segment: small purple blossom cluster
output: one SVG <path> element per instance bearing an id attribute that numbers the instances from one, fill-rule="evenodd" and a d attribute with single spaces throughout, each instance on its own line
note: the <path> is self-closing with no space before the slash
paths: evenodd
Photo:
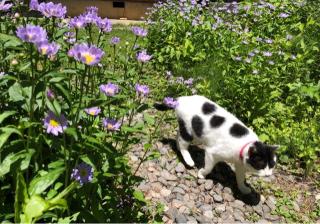
<path id="1" fill-rule="evenodd" d="M 16 34 L 22 41 L 35 44 L 40 54 L 49 56 L 50 58 L 54 57 L 57 53 L 60 47 L 59 45 L 54 42 L 49 43 L 47 36 L 47 32 L 41 27 L 36 25 L 27 24 L 26 26 L 21 26 L 17 28 Z"/>
<path id="2" fill-rule="evenodd" d="M 45 17 L 50 18 L 54 17 L 55 18 L 63 18 L 66 16 L 67 10 L 65 5 L 64 7 L 61 3 L 55 4 L 52 2 L 47 2 L 49 3 L 43 2 L 39 4 L 38 0 L 31 0 L 29 6 L 30 10 L 35 10 L 41 12 Z"/>
<path id="3" fill-rule="evenodd" d="M 5 12 L 10 10 L 13 5 L 12 3 L 7 3 L 6 4 L 7 0 L 2 0 L 0 3 L 0 13 L 1 11 Z"/>
<path id="4" fill-rule="evenodd" d="M 108 33 L 112 31 L 112 26 L 111 21 L 107 18 L 102 18 L 99 16 L 98 15 L 98 8 L 96 7 L 87 7 L 85 13 L 82 14 L 76 17 L 71 18 L 69 24 L 70 27 L 73 28 L 78 29 L 83 28 L 87 26 L 94 25 L 98 27 L 100 31 L 101 32 Z"/>
<path id="5" fill-rule="evenodd" d="M 73 169 L 71 175 L 71 179 L 72 179 L 80 183 L 80 185 L 82 185 L 86 183 L 91 182 L 93 179 L 93 175 L 94 171 L 93 167 L 86 163 L 84 163 L 82 162 Z"/>

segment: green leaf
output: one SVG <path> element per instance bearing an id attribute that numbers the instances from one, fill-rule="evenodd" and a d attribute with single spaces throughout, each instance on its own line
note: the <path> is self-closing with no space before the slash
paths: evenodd
<path id="1" fill-rule="evenodd" d="M 16 83 L 11 86 L 8 91 L 9 93 L 10 102 L 11 101 L 16 102 L 21 101 L 25 99 L 23 95 L 23 91 L 21 86 L 20 84 L 16 82 Z"/>
<path id="2" fill-rule="evenodd" d="M 142 192 L 138 190 L 135 190 L 133 193 L 134 198 L 142 202 L 145 202 L 145 200 L 144 196 Z"/>
<path id="3" fill-rule="evenodd" d="M 76 221 L 78 216 L 80 213 L 81 212 L 78 212 L 70 216 L 63 218 L 59 218 L 58 223 L 64 223 L 68 224 L 69 223 L 74 222 Z"/>
<path id="4" fill-rule="evenodd" d="M 16 37 L 16 36 L 4 34 L 2 33 L 0 33 L 0 41 L 4 43 L 5 43 L 4 46 L 6 48 L 12 47 L 16 47 L 22 45 L 22 43 L 19 38 Z"/>
<path id="5" fill-rule="evenodd" d="M 22 137 L 23 136 L 21 132 L 17 129 L 12 127 L 5 126 L 7 127 L 0 128 L 0 132 L 2 132 L 0 136 L 0 151 L 1 153 L 1 149 L 11 135 L 15 133 L 16 134 L 17 134 Z"/>
<path id="6" fill-rule="evenodd" d="M 49 205 L 43 198 L 37 195 L 34 195 L 29 199 L 24 208 L 24 214 L 30 219 L 36 218 L 40 216 L 48 209 Z"/>
<path id="7" fill-rule="evenodd" d="M 32 156 L 35 152 L 35 150 L 33 149 L 29 149 L 28 151 L 26 150 L 21 151 L 17 153 L 12 153 L 6 156 L 6 157 L 2 162 L 0 165 L 0 177 L 1 177 L 10 172 L 11 165 L 21 159 L 22 159 L 20 166 L 21 171 L 22 170 L 26 169 L 29 164 L 30 161 Z"/>
<path id="8" fill-rule="evenodd" d="M 43 176 L 38 177 L 33 179 L 30 184 L 28 190 L 28 191 L 31 196 L 34 195 L 39 195 L 55 182 L 58 177 L 62 174 L 65 169 L 66 168 L 62 167 L 54 170 L 50 170 L 48 173 Z"/>
<path id="9" fill-rule="evenodd" d="M 15 200 L 14 206 L 15 214 L 15 223 L 20 223 L 20 216 L 22 208 L 22 204 L 26 201 L 27 201 L 29 197 L 28 196 L 26 184 L 23 175 L 22 176 L 21 172 L 18 172 L 16 180 Z"/>
<path id="10" fill-rule="evenodd" d="M 0 115 L 0 124 L 8 117 L 16 113 L 16 111 L 6 111 L 1 114 Z"/>
<path id="11" fill-rule="evenodd" d="M 70 127 L 64 130 L 64 132 L 68 135 L 72 136 L 75 140 L 76 141 L 78 141 L 78 137 L 77 133 L 76 128 L 72 128 Z"/>

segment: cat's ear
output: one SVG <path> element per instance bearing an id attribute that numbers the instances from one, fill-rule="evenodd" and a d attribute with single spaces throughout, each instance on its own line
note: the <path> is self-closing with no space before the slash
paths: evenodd
<path id="1" fill-rule="evenodd" d="M 271 149 L 272 151 L 276 151 L 280 146 L 281 145 L 271 145 Z"/>

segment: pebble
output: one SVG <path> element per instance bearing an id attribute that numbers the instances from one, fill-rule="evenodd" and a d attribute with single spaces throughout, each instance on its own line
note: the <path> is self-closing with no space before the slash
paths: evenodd
<path id="1" fill-rule="evenodd" d="M 166 197 L 170 195 L 171 194 L 171 190 L 164 188 L 162 190 L 161 188 L 160 194 L 164 197 Z"/>
<path id="2" fill-rule="evenodd" d="M 181 213 L 177 213 L 175 219 L 176 222 L 179 223 L 186 223 L 187 222 L 187 218 L 183 215 Z"/>
<path id="3" fill-rule="evenodd" d="M 233 196 L 231 194 L 227 193 L 223 193 L 223 197 L 225 201 L 230 202 L 234 201 L 235 200 Z"/>
<path id="4" fill-rule="evenodd" d="M 204 186 L 205 184 L 204 188 L 207 190 L 211 190 L 213 187 L 213 180 L 206 180 Z"/>
<path id="5" fill-rule="evenodd" d="M 264 213 L 270 213 L 271 211 L 271 210 L 268 206 L 264 204 L 262 207 Z"/>
<path id="6" fill-rule="evenodd" d="M 315 198 L 316 201 L 320 200 L 320 193 L 316 195 Z"/>
<path id="7" fill-rule="evenodd" d="M 261 216 L 263 215 L 263 210 L 261 205 L 256 205 L 258 206 L 254 206 L 253 208 L 256 213 Z"/>
<path id="8" fill-rule="evenodd" d="M 240 210 L 236 209 L 233 213 L 233 214 L 235 221 L 245 222 L 243 221 L 245 221 L 244 215 Z"/>
<path id="9" fill-rule="evenodd" d="M 192 217 L 193 216 L 188 216 L 187 219 L 187 221 L 188 219 L 187 224 L 197 224 L 197 222 L 196 218 Z"/>
<path id="10" fill-rule="evenodd" d="M 201 185 L 205 183 L 206 181 L 206 179 L 198 179 L 197 182 L 200 186 Z"/>
<path id="11" fill-rule="evenodd" d="M 164 170 L 161 172 L 161 176 L 165 179 L 169 181 L 173 181 L 177 180 L 177 177 L 175 175 L 171 174 L 166 170 Z"/>
<path id="12" fill-rule="evenodd" d="M 186 194 L 185 193 L 185 192 L 182 188 L 178 187 L 174 187 L 172 191 L 174 193 Z"/>
<path id="13" fill-rule="evenodd" d="M 209 218 L 203 215 L 198 215 L 197 214 L 196 219 L 199 223 L 212 223 L 212 220 Z"/>
<path id="14" fill-rule="evenodd" d="M 215 211 L 220 214 L 221 213 L 225 211 L 226 209 L 226 205 L 224 204 L 220 204 L 215 207 Z"/>
<path id="15" fill-rule="evenodd" d="M 293 202 L 293 207 L 296 212 L 300 212 L 300 208 L 299 205 L 295 202 Z"/>
<path id="16" fill-rule="evenodd" d="M 269 196 L 266 201 L 265 203 L 268 205 L 271 210 L 272 211 L 276 209 L 276 205 L 274 204 L 276 204 L 276 200 L 273 196 Z"/>
<path id="17" fill-rule="evenodd" d="M 182 173 L 185 171 L 185 167 L 184 166 L 180 161 L 175 168 L 175 171 L 178 173 Z"/>
<path id="18" fill-rule="evenodd" d="M 205 204 L 201 206 L 200 207 L 199 209 L 203 211 L 208 211 L 208 210 L 212 211 L 212 206 L 208 204 Z"/>
<path id="19" fill-rule="evenodd" d="M 208 211 L 204 211 L 203 215 L 211 219 L 215 216 L 214 215 L 212 211 L 213 210 L 206 210 Z"/>
<path id="20" fill-rule="evenodd" d="M 266 214 L 264 218 L 271 221 L 278 221 L 279 219 L 279 217 L 275 215 L 267 214 Z"/>
<path id="21" fill-rule="evenodd" d="M 172 202 L 172 206 L 175 208 L 179 208 L 183 205 L 185 204 L 181 201 L 176 199 L 173 199 Z"/>
<path id="22" fill-rule="evenodd" d="M 214 201 L 220 203 L 224 202 L 223 201 L 223 198 L 219 195 L 218 194 L 214 194 L 213 197 Z"/>
<path id="23" fill-rule="evenodd" d="M 224 193 L 228 194 L 232 194 L 232 191 L 229 187 L 225 187 L 223 190 Z"/>

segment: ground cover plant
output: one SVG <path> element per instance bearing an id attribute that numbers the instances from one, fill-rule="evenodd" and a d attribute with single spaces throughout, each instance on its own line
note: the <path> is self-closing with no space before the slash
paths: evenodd
<path id="1" fill-rule="evenodd" d="M 111 22 L 106 18 L 100 18 L 96 7 L 88 7 L 84 13 L 74 18 L 66 18 L 66 7 L 60 4 L 46 3 L 39 3 L 35 0 L 30 1 L 30 5 L 25 5 L 19 1 L 9 3 L 4 0 L 0 4 L 0 125 L 0 220 L 19 223 L 50 222 L 142 222 L 154 219 L 156 215 L 148 210 L 142 193 L 136 190 L 135 186 L 140 180 L 128 164 L 127 152 L 133 144 L 143 143 L 146 151 L 150 150 L 153 140 L 164 117 L 149 115 L 146 111 L 152 103 L 150 95 L 162 100 L 164 93 L 160 87 L 168 82 L 165 77 L 153 69 L 152 57 L 143 47 L 144 39 L 148 32 L 143 26 L 117 27 L 113 33 Z M 39 16 L 21 16 L 26 11 Z M 140 113 L 140 119 L 134 118 Z M 142 157 L 140 162 L 148 158 Z"/>
<path id="2" fill-rule="evenodd" d="M 302 175 L 316 175 L 319 171 L 319 134 L 320 130 L 319 121 L 319 88 L 319 3 L 312 1 L 271 0 L 267 1 L 245 1 L 230 3 L 188 0 L 182 1 L 173 0 L 158 3 L 149 15 L 149 21 L 148 50 L 158 62 L 169 67 L 174 75 L 183 75 L 187 77 L 202 78 L 202 83 L 198 85 L 200 93 L 209 97 L 230 110 L 246 123 L 251 125 L 259 134 L 262 140 L 281 145 L 279 156 L 281 162 L 291 164 L 293 168 L 303 168 Z"/>

